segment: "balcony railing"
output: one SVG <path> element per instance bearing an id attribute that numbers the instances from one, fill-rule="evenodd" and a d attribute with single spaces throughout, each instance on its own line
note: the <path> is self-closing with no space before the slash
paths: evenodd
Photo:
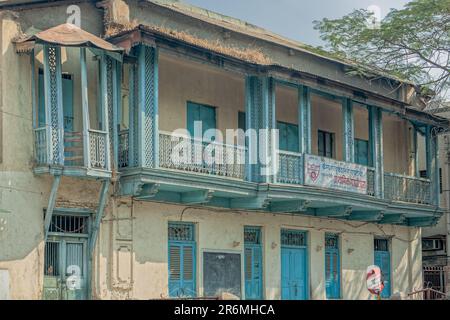
<path id="1" fill-rule="evenodd" d="M 302 154 L 298 153 L 283 151 L 280 150 L 278 153 L 278 161 L 279 169 L 277 177 L 277 182 L 281 183 L 290 184 L 301 184 L 303 179 L 303 169 L 304 165 L 303 158 Z"/>
<path id="2" fill-rule="evenodd" d="M 431 204 L 431 181 L 428 179 L 419 178 L 390 173 L 385 173 L 384 178 L 384 190 L 385 198 L 396 201 L 410 202 L 414 203 L 423 204 Z"/>
<path id="3" fill-rule="evenodd" d="M 159 137 L 159 159 L 161 168 L 173 169 L 182 171 L 207 174 L 239 179 L 245 179 L 245 158 L 246 148 L 239 146 L 205 142 L 182 136 L 175 136 L 170 133 L 160 132 Z M 384 191 L 386 199 L 422 204 L 431 204 L 431 180 L 407 176 L 386 173 L 384 179 Z M 290 152 L 279 150 L 278 155 L 279 170 L 277 176 L 277 183 L 297 185 L 301 185 L 304 180 L 304 155 L 300 153 Z M 119 168 L 129 167 L 129 137 L 128 130 L 124 130 L 119 133 Z M 375 169 L 367 166 L 367 195 L 375 196 Z M 207 161 L 203 154 L 212 152 L 206 148 L 214 148 L 213 155 L 216 161 Z M 38 132 L 36 132 L 36 143 L 45 143 L 45 136 L 38 139 Z M 188 150 L 188 154 L 183 154 L 180 147 L 181 143 L 185 143 L 184 150 Z"/>
<path id="4" fill-rule="evenodd" d="M 89 130 L 89 146 L 90 162 L 90 166 L 93 168 L 106 169 L 107 164 L 106 161 L 107 154 L 106 150 L 107 140 L 107 133 L 103 131 L 93 130 Z"/>
<path id="5" fill-rule="evenodd" d="M 35 136 L 35 159 L 38 164 L 46 164 L 48 163 L 47 154 L 47 131 L 45 127 L 41 127 L 34 130 Z"/>
<path id="6" fill-rule="evenodd" d="M 245 173 L 245 158 L 246 148 L 240 146 L 197 140 L 190 137 L 176 136 L 169 133 L 160 132 L 159 137 L 159 157 L 160 167 L 170 169 L 174 169 L 191 172 L 201 173 L 239 179 L 244 179 Z"/>
<path id="7" fill-rule="evenodd" d="M 88 167 L 98 169 L 107 169 L 106 153 L 107 133 L 103 131 L 93 130 L 88 130 L 88 139 L 89 143 L 88 147 L 89 157 L 89 163 Z M 83 136 L 82 132 L 64 132 L 64 142 L 63 146 L 64 154 L 64 166 L 80 167 L 84 167 L 84 159 Z M 35 159 L 38 166 L 45 166 L 53 164 L 48 158 L 48 150 L 52 147 L 47 140 L 47 131 L 45 126 L 34 130 L 35 134 Z"/>

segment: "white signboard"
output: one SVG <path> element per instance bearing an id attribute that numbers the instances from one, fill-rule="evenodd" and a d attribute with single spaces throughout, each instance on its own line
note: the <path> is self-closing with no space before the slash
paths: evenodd
<path id="1" fill-rule="evenodd" d="M 351 163 L 342 162 L 327 158 L 311 155 L 305 155 L 305 184 L 313 186 L 322 187 L 365 194 L 367 193 L 367 167 Z"/>
<path id="2" fill-rule="evenodd" d="M 366 280 L 367 288 L 369 292 L 376 295 L 380 295 L 384 288 L 384 284 L 382 280 L 381 273 L 381 271 L 379 267 L 375 265 L 372 265 L 367 268 L 366 276 Z"/>

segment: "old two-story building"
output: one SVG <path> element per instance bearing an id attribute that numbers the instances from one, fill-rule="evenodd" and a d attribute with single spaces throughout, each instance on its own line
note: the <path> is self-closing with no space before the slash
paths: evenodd
<path id="1" fill-rule="evenodd" d="M 367 266 L 379 265 L 385 281 L 384 298 L 422 288 L 421 228 L 436 224 L 444 212 L 439 203 L 437 135 L 448 128 L 448 120 L 425 113 L 414 106 L 418 98 L 412 83 L 369 69 L 363 76 L 352 72 L 357 66 L 325 52 L 279 36 L 244 22 L 177 2 L 165 1 L 110 0 L 102 1 L 5 1 L 1 2 L 0 47 L 0 297 L 18 299 L 142 299 L 216 296 L 226 291 L 244 299 L 371 299 L 366 287 Z M 224 139 L 231 128 L 241 134 Z M 426 168 L 426 177 L 420 177 L 420 168 Z M 426 146 L 421 158 L 418 145 Z"/>

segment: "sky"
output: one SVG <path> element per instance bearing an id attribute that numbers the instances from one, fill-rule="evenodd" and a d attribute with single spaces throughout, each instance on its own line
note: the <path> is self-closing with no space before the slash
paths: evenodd
<path id="1" fill-rule="evenodd" d="M 338 18 L 352 11 L 353 9 L 362 8 L 366 9 L 371 6 L 378 6 L 382 17 L 388 13 L 391 8 L 401 9 L 409 0 L 182 0 L 183 2 L 243 20 L 291 39 L 300 41 L 307 44 L 318 46 L 324 44 L 321 40 L 318 32 L 313 29 L 313 21 L 325 18 Z"/>

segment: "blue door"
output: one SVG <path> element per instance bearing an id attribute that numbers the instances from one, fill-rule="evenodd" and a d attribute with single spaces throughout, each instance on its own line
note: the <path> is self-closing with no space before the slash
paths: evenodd
<path id="1" fill-rule="evenodd" d="M 261 229 L 258 227 L 245 227 L 244 232 L 244 252 L 245 256 L 244 260 L 245 276 L 245 298 L 247 299 L 256 300 L 263 299 L 262 272 L 262 257 L 261 234 Z"/>
<path id="2" fill-rule="evenodd" d="M 386 239 L 375 239 L 374 263 L 381 269 L 382 278 L 384 283 L 384 288 L 381 294 L 381 298 L 389 298 L 391 295 L 391 267 L 389 245 L 389 241 Z"/>
<path id="3" fill-rule="evenodd" d="M 169 297 L 196 297 L 196 246 L 194 238 L 194 225 L 187 223 L 170 223 L 168 232 L 169 236 L 168 268 L 169 274 Z"/>
<path id="4" fill-rule="evenodd" d="M 326 295 L 327 299 L 340 299 L 340 262 L 338 236 L 333 234 L 327 234 L 325 238 L 325 259 L 326 291 Z"/>
<path id="5" fill-rule="evenodd" d="M 295 230 L 282 230 L 281 241 L 282 245 L 281 250 L 281 299 L 286 300 L 304 300 L 308 299 L 308 281 L 307 258 L 306 233 Z"/>

